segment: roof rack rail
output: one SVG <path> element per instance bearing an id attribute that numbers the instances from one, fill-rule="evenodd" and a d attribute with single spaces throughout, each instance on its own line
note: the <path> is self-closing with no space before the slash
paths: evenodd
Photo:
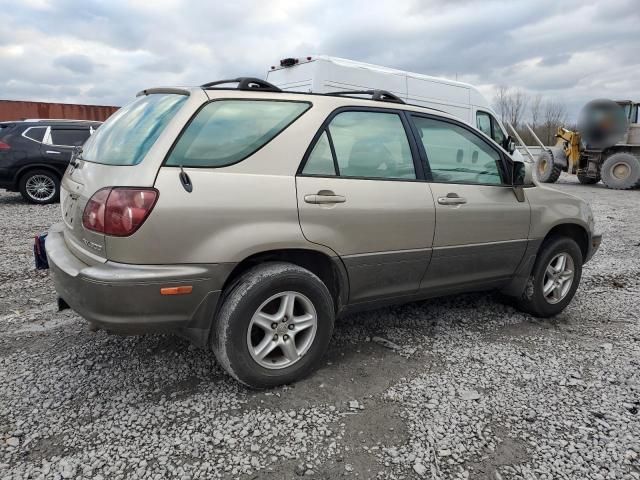
<path id="1" fill-rule="evenodd" d="M 350 91 L 342 91 L 326 93 L 325 95 L 341 96 L 356 95 L 371 95 L 371 99 L 377 101 L 382 101 L 394 103 L 405 104 L 404 100 L 388 91 L 376 89 L 374 90 Z"/>
<path id="2" fill-rule="evenodd" d="M 257 78 L 249 77 L 239 77 L 234 79 L 222 80 L 210 82 L 201 85 L 202 88 L 211 88 L 220 85 L 232 83 L 238 83 L 237 90 L 257 90 L 273 92 L 281 92 L 281 89 L 266 81 Z"/>

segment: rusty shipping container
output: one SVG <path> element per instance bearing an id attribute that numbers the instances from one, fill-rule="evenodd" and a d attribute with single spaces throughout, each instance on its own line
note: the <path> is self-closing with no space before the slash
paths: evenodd
<path id="1" fill-rule="evenodd" d="M 104 121 L 119 108 L 114 106 L 88 105 L 23 101 L 5 100 L 0 100 L 0 121 L 7 121 L 39 118 L 40 119 L 50 119 L 48 118 L 63 119 L 90 120 Z"/>

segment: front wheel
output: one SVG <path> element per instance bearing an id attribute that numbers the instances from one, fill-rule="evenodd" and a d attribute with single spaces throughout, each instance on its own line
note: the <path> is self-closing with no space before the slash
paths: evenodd
<path id="1" fill-rule="evenodd" d="M 24 199 L 30 203 L 39 204 L 48 204 L 53 203 L 59 200 L 60 181 L 56 175 L 50 171 L 42 169 L 38 169 L 29 171 L 22 176 L 19 183 L 19 190 Z"/>
<path id="2" fill-rule="evenodd" d="M 536 161 L 536 170 L 539 181 L 545 183 L 555 183 L 559 178 L 561 174 L 562 168 L 560 163 L 566 164 L 566 156 L 562 148 L 552 147 L 551 148 L 544 150 L 538 157 Z"/>
<path id="3" fill-rule="evenodd" d="M 272 262 L 256 266 L 245 273 L 225 292 L 223 302 L 215 320 L 211 345 L 218 360 L 228 373 L 242 383 L 253 388 L 267 388 L 290 383 L 305 377 L 318 367 L 327 348 L 333 331 L 334 315 L 333 300 L 325 284 L 311 272 L 294 264 Z"/>
<path id="4" fill-rule="evenodd" d="M 539 317 L 550 317 L 558 314 L 563 311 L 572 299 L 579 284 L 581 278 L 583 258 L 582 253 L 578 245 L 573 239 L 566 237 L 555 237 L 545 242 L 541 248 L 524 293 L 518 302 L 518 307 L 526 312 Z"/>

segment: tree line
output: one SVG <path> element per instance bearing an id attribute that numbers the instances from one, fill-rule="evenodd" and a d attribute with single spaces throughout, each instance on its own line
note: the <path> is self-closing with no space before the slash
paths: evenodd
<path id="1" fill-rule="evenodd" d="M 568 124 L 568 114 L 566 104 L 554 99 L 546 98 L 541 94 L 532 95 L 520 89 L 502 85 L 498 87 L 494 97 L 494 107 L 506 128 L 506 122 L 510 122 L 527 145 L 537 145 L 532 135 L 526 127 L 527 123 L 531 126 L 540 140 L 546 145 L 552 145 L 556 144 L 555 133 L 559 127 L 571 128 Z"/>

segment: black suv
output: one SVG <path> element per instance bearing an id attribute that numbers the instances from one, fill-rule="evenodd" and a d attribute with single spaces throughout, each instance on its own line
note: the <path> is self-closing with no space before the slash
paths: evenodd
<path id="1" fill-rule="evenodd" d="M 30 120 L 6 122 L 0 122 L 0 187 L 12 191 L 19 191 L 28 202 L 40 204 L 52 203 L 59 200 L 60 181 L 70 161 L 74 148 L 83 145 L 96 128 L 100 126 L 102 122 L 75 120 Z"/>

